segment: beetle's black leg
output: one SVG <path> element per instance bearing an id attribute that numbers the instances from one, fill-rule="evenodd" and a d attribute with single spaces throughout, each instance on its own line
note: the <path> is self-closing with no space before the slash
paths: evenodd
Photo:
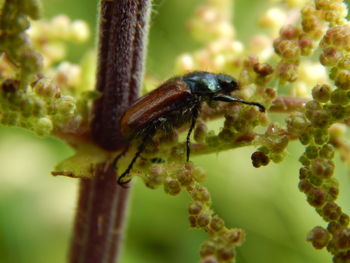
<path id="1" fill-rule="evenodd" d="M 134 164 L 140 155 L 143 151 L 145 147 L 145 142 L 143 141 L 138 148 L 138 149 L 132 160 L 127 168 L 119 177 L 117 181 L 119 185 L 121 185 L 129 183 L 132 180 L 130 179 L 125 181 L 121 180 L 127 175 L 128 175 L 132 168 Z"/>
<path id="2" fill-rule="evenodd" d="M 195 126 L 197 118 L 198 118 L 199 111 L 199 107 L 197 104 L 195 108 L 194 108 L 192 117 L 191 121 L 191 125 L 188 132 L 186 139 L 186 161 L 189 162 L 190 152 L 190 137 L 193 130 Z"/>
<path id="3" fill-rule="evenodd" d="M 134 164 L 139 157 L 142 152 L 144 151 L 147 141 L 153 136 L 154 132 L 149 132 L 142 140 L 141 144 L 138 147 L 137 151 L 134 156 L 132 160 L 127 168 L 119 177 L 117 181 L 117 182 L 119 185 L 123 185 L 128 183 L 132 180 L 131 179 L 124 181 L 123 182 L 123 178 L 129 174 Z"/>
<path id="4" fill-rule="evenodd" d="M 112 166 L 115 167 L 116 167 L 116 165 L 118 161 L 121 157 L 125 155 L 129 148 L 129 143 L 124 150 L 119 154 L 117 155 L 113 161 Z"/>

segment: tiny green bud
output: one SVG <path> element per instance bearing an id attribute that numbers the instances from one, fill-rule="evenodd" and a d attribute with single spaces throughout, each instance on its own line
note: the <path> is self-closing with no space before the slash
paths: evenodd
<path id="1" fill-rule="evenodd" d="M 164 184 L 164 188 L 165 192 L 171 195 L 176 195 L 180 193 L 181 189 L 180 183 L 176 180 L 169 177 L 165 179 Z"/>
<path id="2" fill-rule="evenodd" d="M 330 116 L 336 120 L 341 120 L 345 118 L 346 114 L 346 108 L 344 106 L 331 104 L 326 106 L 327 111 L 332 115 Z"/>
<path id="3" fill-rule="evenodd" d="M 314 186 L 318 187 L 322 185 L 323 181 L 323 178 L 313 175 L 312 174 L 309 178 L 309 182 Z"/>
<path id="4" fill-rule="evenodd" d="M 206 179 L 207 175 L 207 174 L 206 170 L 201 167 L 197 166 L 195 166 L 193 170 L 192 175 L 197 182 L 202 182 Z"/>
<path id="5" fill-rule="evenodd" d="M 300 181 L 298 185 L 299 190 L 302 192 L 307 193 L 311 188 L 312 190 L 312 184 L 308 181 L 309 180 L 304 179 L 300 180 Z"/>
<path id="6" fill-rule="evenodd" d="M 41 117 L 43 118 L 38 119 L 37 123 L 35 127 L 35 129 L 36 133 L 40 136 L 46 136 L 50 134 L 53 129 L 53 125 L 52 120 L 46 117 Z"/>
<path id="7" fill-rule="evenodd" d="M 311 174 L 311 172 L 309 168 L 307 167 L 303 167 L 299 169 L 299 179 L 307 179 Z"/>
<path id="8" fill-rule="evenodd" d="M 349 225 L 350 219 L 350 218 L 347 214 L 343 213 L 342 214 L 339 219 L 340 220 L 338 220 L 341 226 L 343 227 L 347 227 Z"/>
<path id="9" fill-rule="evenodd" d="M 181 185 L 184 186 L 190 185 L 193 180 L 193 175 L 192 177 L 191 171 L 183 169 L 184 170 L 179 171 L 177 175 L 177 178 Z"/>
<path id="10" fill-rule="evenodd" d="M 237 246 L 243 243 L 245 239 L 245 233 L 242 229 L 234 228 L 235 229 L 230 229 L 226 231 L 225 235 L 225 239 L 227 240 L 229 244 Z"/>
<path id="11" fill-rule="evenodd" d="M 320 103 L 314 100 L 313 100 L 306 103 L 305 108 L 305 115 L 310 121 L 314 118 L 313 117 L 314 112 L 322 109 L 322 107 Z"/>
<path id="12" fill-rule="evenodd" d="M 306 166 L 310 165 L 311 162 L 308 157 L 304 154 L 301 156 L 300 155 L 299 161 L 302 165 Z"/>
<path id="13" fill-rule="evenodd" d="M 316 85 L 312 90 L 312 95 L 314 99 L 315 100 L 319 102 L 325 103 L 330 99 L 331 93 L 331 89 L 329 85 L 325 84 L 321 85 Z"/>
<path id="14" fill-rule="evenodd" d="M 286 120 L 287 127 L 287 131 L 292 134 L 299 135 L 304 131 L 309 123 L 308 122 L 305 118 L 304 116 L 296 115 L 293 114 L 293 115 L 288 116 Z"/>
<path id="15" fill-rule="evenodd" d="M 299 41 L 299 46 L 301 51 L 301 55 L 304 56 L 310 56 L 312 53 L 315 47 L 315 42 L 310 38 L 305 37 L 301 37 Z"/>
<path id="16" fill-rule="evenodd" d="M 213 217 L 212 218 L 210 222 L 210 228 L 214 231 L 219 231 L 223 229 L 225 225 L 223 219 L 219 218 L 221 217 L 215 216 Z"/>
<path id="17" fill-rule="evenodd" d="M 279 76 L 282 83 L 285 82 L 292 82 L 296 81 L 298 77 L 297 66 L 297 65 L 292 63 L 286 62 L 280 62 L 280 63 L 277 67 L 277 71 Z"/>
<path id="18" fill-rule="evenodd" d="M 194 228 L 198 227 L 197 222 L 197 216 L 191 215 L 188 217 L 190 224 L 190 226 Z"/>
<path id="19" fill-rule="evenodd" d="M 162 166 L 160 165 L 155 165 L 151 167 L 149 171 L 148 176 L 145 180 L 146 181 L 146 185 L 150 188 L 153 189 L 162 184 L 164 175 L 164 170 Z"/>
<path id="20" fill-rule="evenodd" d="M 264 166 L 266 166 L 269 162 L 269 158 L 266 154 L 262 152 L 256 151 L 251 155 L 251 159 L 254 167 L 257 168 L 263 165 Z"/>
<path id="21" fill-rule="evenodd" d="M 300 56 L 300 50 L 298 40 L 294 40 L 280 39 L 279 41 L 274 43 L 274 47 L 277 54 L 284 58 L 288 60 L 298 60 Z"/>
<path id="22" fill-rule="evenodd" d="M 307 236 L 307 241 L 312 242 L 312 245 L 317 249 L 321 249 L 325 247 L 328 243 L 330 239 L 330 235 L 327 230 L 319 226 L 317 226 L 310 231 Z"/>
<path id="23" fill-rule="evenodd" d="M 304 145 L 308 145 L 310 143 L 311 137 L 310 133 L 302 133 L 299 137 L 300 142 Z"/>
<path id="24" fill-rule="evenodd" d="M 305 151 L 306 157 L 308 157 L 310 159 L 316 159 L 314 158 L 318 157 L 318 155 L 319 147 L 313 145 L 309 145 L 311 146 L 306 147 Z"/>
<path id="25" fill-rule="evenodd" d="M 307 193 L 307 200 L 309 203 L 311 205 L 315 207 L 320 207 L 324 204 L 326 200 L 326 196 L 327 196 L 325 192 L 320 189 L 316 188 L 311 188 Z"/>
<path id="26" fill-rule="evenodd" d="M 328 178 L 332 176 L 334 169 L 334 163 L 330 160 L 318 158 L 318 159 L 315 160 L 312 165 L 312 173 L 317 176 L 323 178 Z"/>
<path id="27" fill-rule="evenodd" d="M 194 138 L 196 142 L 204 142 L 207 132 L 208 129 L 207 128 L 206 124 L 203 122 L 199 122 L 196 126 L 195 130 L 194 131 Z"/>
<path id="28" fill-rule="evenodd" d="M 58 114 L 62 115 L 62 117 L 69 117 L 73 115 L 76 109 L 76 102 L 74 98 L 70 96 L 66 95 L 67 96 L 63 96 L 58 100 L 57 105 Z"/>
<path id="29" fill-rule="evenodd" d="M 320 61 L 322 65 L 327 66 L 335 66 L 342 57 L 342 51 L 333 47 L 328 47 L 324 49 L 320 56 Z"/>
<path id="30" fill-rule="evenodd" d="M 328 221 L 335 221 L 339 219 L 342 214 L 341 208 L 335 203 L 333 202 L 327 202 L 323 208 L 322 210 L 324 219 Z"/>
<path id="31" fill-rule="evenodd" d="M 328 225 L 327 228 L 328 232 L 332 234 L 336 233 L 341 227 L 339 223 L 335 221 L 331 221 Z"/>
<path id="32" fill-rule="evenodd" d="M 325 144 L 321 149 L 319 153 L 320 153 L 320 156 L 326 159 L 332 159 L 334 156 L 335 151 L 334 147 L 330 144 Z"/>
<path id="33" fill-rule="evenodd" d="M 195 200 L 205 202 L 211 201 L 210 200 L 210 194 L 208 190 L 205 187 L 201 186 L 197 186 L 199 187 L 195 187 L 191 192 L 191 195 L 194 201 Z"/>
<path id="34" fill-rule="evenodd" d="M 210 241 L 207 241 L 205 242 L 201 245 L 200 252 L 201 257 L 205 257 L 207 256 L 214 255 L 216 250 L 216 247 L 214 242 Z"/>
<path id="35" fill-rule="evenodd" d="M 197 218 L 198 225 L 203 228 L 207 226 L 209 223 L 211 219 L 211 215 L 206 212 L 202 212 L 204 213 L 200 213 Z"/>
<path id="36" fill-rule="evenodd" d="M 222 260 L 227 262 L 228 261 L 232 261 L 235 257 L 235 252 L 233 248 L 233 247 L 228 246 L 230 247 L 224 247 L 217 250 L 217 252 L 218 258 Z"/>
<path id="37" fill-rule="evenodd" d="M 315 143 L 319 145 L 322 145 L 328 142 L 329 138 L 329 135 L 327 129 L 314 129 L 312 133 L 312 134 L 314 138 Z"/>
<path id="38" fill-rule="evenodd" d="M 349 98 L 347 94 L 347 91 L 342 89 L 337 89 L 333 91 L 331 95 L 331 102 L 334 104 L 341 105 L 345 105 L 349 103 Z"/>
<path id="39" fill-rule="evenodd" d="M 291 40 L 294 39 L 298 39 L 300 34 L 300 30 L 297 27 L 290 24 L 287 24 L 281 28 L 279 33 L 282 39 L 287 39 Z"/>
<path id="40" fill-rule="evenodd" d="M 339 229 L 339 231 L 335 232 L 333 237 L 335 242 L 336 248 L 339 250 L 348 250 L 350 247 L 350 229 L 348 228 L 344 228 L 346 229 Z"/>
<path id="41" fill-rule="evenodd" d="M 202 211 L 203 207 L 204 206 L 202 202 L 196 201 L 193 202 L 189 205 L 188 212 L 193 215 L 197 215 Z"/>

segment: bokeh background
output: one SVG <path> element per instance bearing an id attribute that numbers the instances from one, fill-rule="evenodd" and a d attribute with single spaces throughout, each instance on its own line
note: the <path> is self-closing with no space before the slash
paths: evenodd
<path id="1" fill-rule="evenodd" d="M 191 160 L 208 170 L 207 186 L 211 191 L 214 208 L 230 227 L 239 227 L 245 229 L 248 238 L 243 246 L 237 250 L 238 262 L 283 263 L 331 262 L 331 256 L 324 251 L 317 251 L 305 241 L 307 232 L 315 226 L 325 224 L 307 203 L 304 194 L 300 193 L 297 188 L 299 163 L 297 161 L 303 150 L 298 143 L 291 143 L 288 148 L 289 153 L 284 162 L 257 169 L 253 168 L 250 161 L 250 156 L 254 148 L 237 149 L 223 153 L 194 158 Z M 55 263 L 66 262 L 75 206 L 78 180 L 62 177 L 51 177 L 50 172 L 58 162 L 71 155 L 73 151 L 61 141 L 54 138 L 40 138 L 22 129 L 0 127 L 0 263 Z M 206 239 L 206 234 L 201 231 L 190 228 L 187 219 L 188 198 L 185 193 L 175 197 L 166 195 L 162 189 L 152 190 L 146 188 L 139 180 L 135 180 L 130 202 L 129 221 L 123 254 L 120 263 L 160 263 L 197 262 L 200 244 Z M 186 21 L 191 17 L 195 7 L 203 1 L 197 0 L 156 0 L 153 5 L 147 65 L 147 72 L 160 79 L 164 79 L 171 75 L 174 67 L 174 59 L 181 53 L 195 50 L 201 45 L 193 41 L 186 30 Z M 47 18 L 63 13 L 74 19 L 82 19 L 88 22 L 93 33 L 96 27 L 97 13 L 97 1 L 77 0 L 73 1 L 57 0 L 43 0 L 43 15 Z M 233 22 L 237 30 L 237 38 L 246 43 L 250 36 L 259 30 L 256 26 L 257 18 L 266 7 L 268 1 L 248 0 L 236 0 Z M 337 157 L 336 177 L 341 181 L 340 204 L 346 212 L 350 213 L 349 170 Z M 69 58 L 72 62 L 79 62 L 84 53 L 94 48 L 95 42 L 95 34 L 84 46 L 71 44 Z"/>

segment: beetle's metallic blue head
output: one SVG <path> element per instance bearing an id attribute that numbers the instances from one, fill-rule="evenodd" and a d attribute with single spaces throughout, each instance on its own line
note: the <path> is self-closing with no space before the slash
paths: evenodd
<path id="1" fill-rule="evenodd" d="M 232 77 L 228 75 L 224 74 L 215 74 L 207 72 L 194 72 L 186 75 L 182 77 L 182 80 L 186 82 L 190 87 L 192 93 L 199 95 L 213 95 L 219 93 L 228 94 L 233 91 L 237 89 L 238 85 L 237 81 Z"/>
<path id="2" fill-rule="evenodd" d="M 238 82 L 232 77 L 228 75 L 224 74 L 215 74 L 207 72 L 194 72 L 183 76 L 181 80 L 187 83 L 189 86 L 192 94 L 200 96 L 201 100 L 213 101 L 236 102 L 257 106 L 261 112 L 265 112 L 265 107 L 259 103 L 255 102 L 249 102 L 239 98 L 234 97 L 230 95 L 231 92 L 238 89 Z"/>

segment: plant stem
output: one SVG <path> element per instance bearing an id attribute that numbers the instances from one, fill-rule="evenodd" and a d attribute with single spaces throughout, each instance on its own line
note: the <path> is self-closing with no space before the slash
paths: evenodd
<path id="1" fill-rule="evenodd" d="M 101 6 L 99 56 L 96 89 L 104 95 L 100 99 L 96 100 L 94 111 L 94 119 L 92 125 L 92 135 L 96 142 L 103 148 L 109 150 L 116 150 L 121 148 L 122 142 L 118 129 L 120 117 L 123 113 L 138 96 L 138 92 L 143 74 L 143 65 L 144 53 L 148 19 L 150 6 L 149 0 L 116 0 L 112 1 L 102 1 Z"/>
<path id="2" fill-rule="evenodd" d="M 118 132 L 118 122 L 121 115 L 137 97 L 143 75 L 143 64 L 150 9 L 150 0 L 105 0 L 100 3 L 100 23 L 97 80 L 96 89 L 104 95 L 94 103 L 93 118 L 91 129 L 92 138 L 102 149 L 115 151 L 123 148 L 123 143 Z M 80 179 L 80 185 L 79 196 L 70 250 L 69 263 L 111 263 L 116 261 L 120 253 L 121 238 L 125 225 L 125 218 L 129 189 L 123 188 L 116 184 L 116 177 L 115 169 L 111 162 L 106 161 L 98 166 L 95 170 L 92 179 Z"/>
<path id="3" fill-rule="evenodd" d="M 273 101 L 273 105 L 272 105 L 269 110 L 270 112 L 281 113 L 287 113 L 297 111 L 303 111 L 303 109 L 305 105 L 310 99 L 300 97 L 286 96 L 279 96 Z"/>

